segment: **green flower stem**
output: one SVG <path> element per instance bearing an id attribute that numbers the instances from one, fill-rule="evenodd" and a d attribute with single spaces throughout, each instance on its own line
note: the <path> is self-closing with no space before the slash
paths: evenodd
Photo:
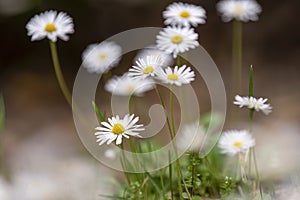
<path id="1" fill-rule="evenodd" d="M 3 136 L 2 132 L 4 128 L 5 118 L 5 108 L 4 101 L 2 96 L 0 96 L 0 175 L 3 175 L 4 173 L 4 168 L 3 151 Z"/>
<path id="2" fill-rule="evenodd" d="M 233 29 L 232 48 L 232 89 L 231 93 L 232 92 L 231 96 L 233 96 L 241 93 L 242 83 L 242 22 L 234 19 L 233 24 Z M 237 121 L 239 117 L 237 112 L 234 111 L 235 109 L 233 105 L 231 107 L 231 117 L 233 122 Z"/>
<path id="3" fill-rule="evenodd" d="M 123 163 L 123 168 L 125 176 L 126 179 L 128 184 L 129 184 L 131 183 L 129 173 L 125 171 L 128 169 L 126 169 L 127 167 L 127 162 L 126 157 L 124 151 L 125 151 L 123 143 L 121 143 L 120 146 L 122 154 L 121 162 Z"/>
<path id="4" fill-rule="evenodd" d="M 50 48 L 51 52 L 52 59 L 55 71 L 58 82 L 61 89 L 65 98 L 70 106 L 72 107 L 72 97 L 70 92 L 67 86 L 62 73 L 58 57 L 57 53 L 57 49 L 56 44 L 55 42 L 49 41 Z"/>
<path id="5" fill-rule="evenodd" d="M 173 148 L 174 148 L 176 158 L 178 158 L 178 154 L 176 146 L 175 133 L 173 132 L 173 128 L 171 126 L 169 118 L 167 113 L 165 112 L 166 119 L 169 132 L 171 136 Z M 180 164 L 178 159 L 176 159 L 176 168 L 178 179 L 178 186 L 180 197 L 181 200 L 182 198 L 182 190 L 181 179 Z M 165 111 L 166 109 L 166 107 L 163 100 L 161 95 L 156 85 L 155 88 L 155 89 L 160 101 L 160 102 L 163 107 Z M 173 115 L 172 116 L 171 114 L 171 118 L 172 122 L 174 120 Z M 174 103 L 171 102 L 171 95 L 170 98 L 170 105 Z M 173 104 L 172 107 L 173 109 Z M 173 114 L 173 110 L 172 113 Z M 172 91 L 171 92 L 172 94 Z"/>
<path id="6" fill-rule="evenodd" d="M 260 177 L 258 169 L 257 161 L 255 153 L 255 149 L 253 146 L 250 150 L 249 163 L 249 170 L 251 173 L 251 167 L 250 169 L 251 163 L 251 154 L 253 157 L 254 165 L 256 173 L 258 185 L 260 193 L 261 200 L 262 198 L 263 200 L 263 196 L 261 184 Z M 249 97 L 252 96 L 253 96 L 253 87 L 254 89 L 253 82 L 253 68 L 251 64 L 250 68 L 249 85 Z M 253 131 L 253 123 L 254 109 L 250 109 L 249 114 L 249 129 L 252 134 Z"/>

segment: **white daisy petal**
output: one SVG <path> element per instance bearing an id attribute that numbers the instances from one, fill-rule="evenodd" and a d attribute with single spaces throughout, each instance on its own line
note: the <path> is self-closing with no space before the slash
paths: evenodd
<path id="1" fill-rule="evenodd" d="M 255 146 L 255 140 L 251 134 L 246 130 L 231 130 L 233 131 L 228 131 L 223 133 L 219 141 L 218 145 L 221 150 L 222 153 L 227 154 L 231 156 L 235 155 L 239 153 L 244 153 L 248 151 L 251 147 Z"/>
<path id="2" fill-rule="evenodd" d="M 156 44 L 157 42 L 157 48 L 164 51 L 169 54 L 173 54 L 173 57 L 176 58 L 177 54 L 185 52 L 191 49 L 195 48 L 200 45 L 199 44 L 197 40 L 198 40 L 198 34 L 193 31 L 195 30 L 190 28 L 184 27 L 165 27 L 157 36 Z"/>
<path id="3" fill-rule="evenodd" d="M 195 76 L 194 71 L 191 71 L 190 67 L 186 68 L 186 65 L 184 65 L 179 68 L 176 65 L 173 71 L 171 67 L 169 67 L 163 70 L 160 70 L 158 74 L 157 73 L 157 78 L 163 82 L 164 83 L 170 84 L 174 84 L 178 86 L 180 86 L 184 84 L 188 84 L 193 81 Z"/>
<path id="4" fill-rule="evenodd" d="M 239 106 L 240 108 L 245 107 L 250 108 L 248 109 L 253 109 L 258 112 L 258 111 L 262 111 L 263 113 L 267 115 L 272 112 L 272 108 L 270 105 L 265 103 L 269 100 L 266 97 L 265 99 L 260 97 L 258 100 L 257 98 L 250 96 L 252 97 L 242 97 L 236 94 L 234 104 Z"/>
<path id="5" fill-rule="evenodd" d="M 65 13 L 61 12 L 57 13 L 57 11 L 49 10 L 51 11 L 46 11 L 38 15 L 36 15 L 27 23 L 26 28 L 28 32 L 28 36 L 32 36 L 30 41 L 40 40 L 46 37 L 53 42 L 56 42 L 58 37 L 59 38 L 63 40 L 66 41 L 70 38 L 66 35 L 69 34 L 74 33 L 74 26 L 72 18 L 70 17 Z"/>
<path id="6" fill-rule="evenodd" d="M 118 115 L 114 117 L 110 118 L 108 118 L 109 123 L 105 122 L 106 123 L 102 122 L 101 127 L 97 127 L 96 130 L 107 130 L 105 131 L 100 131 L 95 133 L 97 139 L 96 142 L 100 145 L 105 144 L 103 143 L 109 144 L 113 142 L 114 141 L 116 141 L 117 146 L 118 145 L 122 143 L 122 137 L 128 138 L 131 136 L 137 137 L 141 137 L 139 132 L 144 130 L 143 125 L 141 124 L 136 125 L 135 123 L 137 123 L 139 118 L 132 115 L 126 114 L 123 119 L 118 116 Z M 108 127 L 107 125 L 111 126 L 108 130 L 107 126 Z"/>
<path id="7" fill-rule="evenodd" d="M 157 71 L 158 70 L 163 67 L 164 62 L 160 56 L 148 56 L 145 58 L 139 58 L 136 62 L 137 65 L 136 66 L 132 66 L 129 70 L 128 76 L 139 79 L 144 79 L 146 78 L 155 76 L 155 75 Z"/>
<path id="8" fill-rule="evenodd" d="M 107 72 L 118 64 L 121 58 L 122 50 L 120 46 L 113 42 L 104 42 L 96 44 L 92 44 L 87 47 L 82 54 L 83 65 L 87 70 L 88 72 L 93 73 L 98 73 L 98 74 Z"/>
<path id="9" fill-rule="evenodd" d="M 192 26 L 196 26 L 199 24 L 204 24 L 205 22 L 206 15 L 206 11 L 200 6 L 179 2 L 175 2 L 171 4 L 170 4 L 163 13 L 164 19 L 165 17 L 165 22 L 163 22 L 167 25 L 175 25 L 186 26 L 188 27 L 192 25 Z"/>
<path id="10" fill-rule="evenodd" d="M 258 14 L 261 13 L 262 9 L 260 5 L 254 0 L 221 0 L 217 5 L 217 9 L 220 13 L 222 16 L 223 21 L 227 22 L 232 20 L 233 19 L 246 22 L 250 21 L 254 21 L 258 20 Z"/>

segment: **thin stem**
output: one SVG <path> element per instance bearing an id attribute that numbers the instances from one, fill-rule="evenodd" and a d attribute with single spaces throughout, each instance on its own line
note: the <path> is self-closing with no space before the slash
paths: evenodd
<path id="1" fill-rule="evenodd" d="M 234 94 L 239 94 L 241 90 L 242 86 L 242 61 L 242 22 L 237 20 L 234 20 L 233 23 L 233 44 L 232 49 L 233 69 L 232 73 L 233 77 L 233 84 L 234 91 L 233 89 Z"/>
<path id="2" fill-rule="evenodd" d="M 171 119 L 172 131 L 173 134 L 172 135 L 175 139 L 175 131 L 176 133 L 175 127 L 174 112 L 174 100 L 173 87 L 171 87 L 170 94 L 170 115 Z"/>
<path id="3" fill-rule="evenodd" d="M 163 100 L 161 95 L 157 87 L 158 86 L 155 86 L 155 90 L 157 94 L 157 95 L 159 98 L 160 102 L 164 109 L 167 123 L 168 129 L 171 134 L 172 134 L 172 131 L 170 123 L 168 116 L 166 112 L 166 107 Z"/>
<path id="4" fill-rule="evenodd" d="M 233 24 L 233 28 L 232 49 L 232 92 L 231 96 L 233 96 L 241 93 L 242 83 L 242 33 L 242 22 L 234 19 Z M 233 122 L 237 122 L 239 117 L 237 112 L 234 111 L 235 109 L 233 105 L 231 107 L 231 117 Z"/>
<path id="5" fill-rule="evenodd" d="M 256 173 L 258 185 L 260 193 L 261 200 L 262 198 L 263 200 L 263 196 L 262 189 L 260 179 L 257 162 L 255 153 L 255 149 L 253 146 L 250 150 L 250 157 L 249 159 L 251 160 L 251 154 L 252 154 L 254 162 L 254 165 Z M 254 91 L 253 93 L 254 88 L 253 83 L 253 68 L 251 64 L 250 68 L 249 85 L 249 97 L 252 96 L 253 96 Z M 250 129 L 249 127 L 251 134 L 253 131 L 253 123 L 254 109 L 250 109 L 249 114 L 249 123 Z M 249 170 L 251 173 L 251 162 L 250 160 L 249 163 Z"/>
<path id="6" fill-rule="evenodd" d="M 2 131 L 4 130 L 5 120 L 5 108 L 4 101 L 2 95 L 0 95 L 0 175 L 4 174 L 4 167 L 3 150 L 3 136 Z"/>
<path id="7" fill-rule="evenodd" d="M 255 169 L 258 182 L 259 192 L 260 190 L 260 196 L 262 200 L 263 200 L 262 186 L 261 185 L 260 177 L 258 169 L 257 161 L 256 159 L 255 150 L 253 146 L 253 156 Z"/>
<path id="8" fill-rule="evenodd" d="M 123 168 L 126 179 L 128 184 L 129 184 L 131 183 L 129 175 L 130 174 L 126 172 L 127 168 L 126 170 L 127 166 L 127 163 L 124 151 L 125 151 L 123 143 L 121 143 L 120 146 L 122 154 L 121 163 L 123 159 Z"/>
<path id="9" fill-rule="evenodd" d="M 57 49 L 56 44 L 55 42 L 49 41 L 51 53 L 53 64 L 55 71 L 58 82 L 61 89 L 65 98 L 70 106 L 72 107 L 72 97 L 70 92 L 67 86 L 62 73 L 58 57 L 57 53 Z"/>

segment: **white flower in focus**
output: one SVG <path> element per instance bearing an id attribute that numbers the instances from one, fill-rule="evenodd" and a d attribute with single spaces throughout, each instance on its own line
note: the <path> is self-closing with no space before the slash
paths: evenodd
<path id="1" fill-rule="evenodd" d="M 198 34 L 194 32 L 194 29 L 186 27 L 166 27 L 161 31 L 157 37 L 156 43 L 158 48 L 166 52 L 166 53 L 173 54 L 173 57 L 176 58 L 178 53 L 182 53 L 187 51 L 190 49 L 196 48 L 199 44 L 197 40 L 198 38 Z"/>
<path id="2" fill-rule="evenodd" d="M 179 2 L 175 2 L 171 4 L 170 4 L 163 13 L 163 17 L 167 20 L 164 21 L 165 25 L 178 25 L 185 26 L 189 27 L 191 25 L 195 27 L 199 24 L 204 24 L 205 22 L 206 15 L 206 11 L 200 6 Z"/>
<path id="3" fill-rule="evenodd" d="M 87 69 L 88 72 L 93 73 L 104 73 L 108 71 L 112 68 L 117 65 L 121 58 L 122 51 L 121 47 L 113 42 L 101 42 L 103 43 L 89 45 L 84 51 L 82 55 L 83 62 L 83 66 Z"/>
<path id="4" fill-rule="evenodd" d="M 27 23 L 26 28 L 28 31 L 28 36 L 32 36 L 30 41 L 40 40 L 46 37 L 53 42 L 56 42 L 58 37 L 59 38 L 63 40 L 66 41 L 70 38 L 66 35 L 69 34 L 74 33 L 74 26 L 72 18 L 67 15 L 66 13 L 62 12 L 57 13 L 57 11 L 49 10 L 51 11 L 46 11 L 38 15 L 36 15 Z"/>
<path id="5" fill-rule="evenodd" d="M 171 67 L 167 67 L 166 69 L 161 69 L 157 74 L 157 78 L 163 82 L 164 83 L 170 84 L 174 84 L 178 86 L 180 86 L 184 84 L 188 84 L 194 80 L 195 75 L 194 71 L 192 71 L 190 67 L 188 67 L 185 65 L 184 65 L 180 67 L 176 66 L 173 70 Z"/>
<path id="6" fill-rule="evenodd" d="M 150 46 L 148 47 L 147 47 L 138 52 L 138 53 L 134 59 L 134 63 L 140 59 L 140 58 L 145 59 L 149 56 L 160 56 L 163 62 L 162 66 L 169 66 L 173 64 L 174 60 L 171 54 L 167 54 L 167 53 L 159 49 L 155 46 Z"/>
<path id="7" fill-rule="evenodd" d="M 244 153 L 248 151 L 251 147 L 255 146 L 255 140 L 250 133 L 246 130 L 232 130 L 223 133 L 219 141 L 218 145 L 221 150 L 221 153 L 227 154 L 231 156 L 235 155 L 239 153 Z"/>
<path id="8" fill-rule="evenodd" d="M 150 79 L 135 79 L 131 77 L 128 76 L 128 74 L 124 74 L 123 76 L 119 76 L 119 77 L 116 76 L 111 79 L 106 83 L 105 88 L 108 91 L 115 95 L 124 96 L 136 95 L 137 96 L 142 96 L 144 92 L 146 92 L 153 89 L 154 87 L 154 82 Z"/>
<path id="9" fill-rule="evenodd" d="M 258 19 L 258 15 L 262 10 L 261 6 L 254 0 L 223 0 L 218 3 L 217 4 L 217 10 L 221 13 L 223 21 L 226 22 L 230 21 L 234 19 L 241 21 L 248 22 L 249 20 L 253 21 L 257 21 Z"/>
<path id="10" fill-rule="evenodd" d="M 133 78 L 146 79 L 144 78 L 152 77 L 156 74 L 157 70 L 160 70 L 163 64 L 163 61 L 161 57 L 159 56 L 147 56 L 145 59 L 141 58 L 139 58 L 136 62 L 137 65 L 131 66 L 133 67 L 129 69 L 128 77 L 129 76 Z"/>
<path id="11" fill-rule="evenodd" d="M 200 149 L 205 135 L 205 131 L 204 131 L 203 127 L 200 126 L 199 121 L 196 121 L 196 122 L 184 125 L 182 129 L 179 133 L 179 135 L 177 139 L 176 140 L 178 149 L 184 150 L 188 148 L 186 147 L 190 147 L 188 149 L 194 152 L 199 152 Z"/>
<path id="12" fill-rule="evenodd" d="M 272 112 L 272 108 L 270 105 L 265 103 L 269 100 L 266 98 L 261 98 L 257 99 L 257 98 L 250 96 L 252 97 L 242 97 L 236 94 L 234 104 L 239 106 L 241 108 L 245 106 L 246 107 L 250 109 L 253 109 L 257 111 L 261 111 L 265 114 L 267 115 Z"/>
<path id="13" fill-rule="evenodd" d="M 101 122 L 102 126 L 98 127 L 95 129 L 99 131 L 95 133 L 97 140 L 97 144 L 99 141 L 99 145 L 105 144 L 103 143 L 109 144 L 116 140 L 116 144 L 118 145 L 122 143 L 122 137 L 128 138 L 131 136 L 137 137 L 141 137 L 139 134 L 140 131 L 144 131 L 143 125 L 142 124 L 138 125 L 135 124 L 139 121 L 139 117 L 134 117 L 134 114 L 131 115 L 127 114 L 122 120 L 118 115 L 114 117 L 110 118 L 108 118 L 108 122 Z"/>

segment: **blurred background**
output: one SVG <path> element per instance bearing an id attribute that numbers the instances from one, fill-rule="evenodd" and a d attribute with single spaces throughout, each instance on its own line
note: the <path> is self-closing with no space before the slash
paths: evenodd
<path id="1" fill-rule="evenodd" d="M 47 40 L 31 42 L 25 27 L 30 18 L 39 13 L 51 9 L 67 12 L 73 19 L 75 24 L 75 32 L 68 42 L 58 41 L 58 49 L 63 72 L 70 88 L 72 87 L 77 71 L 82 63 L 81 54 L 88 44 L 100 42 L 113 35 L 129 29 L 141 27 L 163 27 L 162 11 L 173 1 L 148 0 L 35 0 L 0 0 L 0 24 L 1 28 L 0 37 L 1 50 L 0 57 L 0 77 L 1 93 L 4 98 L 6 109 L 6 120 L 5 129 L 2 136 L 4 158 L 1 162 L 5 167 L 5 174 L 13 174 L 9 178 L 13 184 L 7 184 L 0 179 L 0 194 L 5 190 L 16 190 L 14 199 L 20 199 L 18 195 L 23 195 L 22 199 L 99 199 L 98 194 L 110 190 L 104 182 L 113 182 L 112 177 L 115 172 L 103 166 L 88 154 L 82 145 L 76 132 L 73 122 L 72 113 L 59 88 L 53 69 Z M 298 104 L 300 100 L 299 60 L 300 56 L 299 0 L 279 1 L 261 0 L 257 2 L 264 8 L 259 21 L 245 24 L 243 28 L 243 88 L 247 96 L 248 68 L 252 63 L 254 70 L 254 96 L 268 97 L 270 102 L 274 109 L 270 116 L 257 115 L 255 128 L 258 146 L 259 164 L 266 177 L 275 174 L 279 179 L 294 172 L 300 165 L 300 108 Z M 220 70 L 227 90 L 230 91 L 231 44 L 232 24 L 222 22 L 215 9 L 216 0 L 190 0 L 185 2 L 203 6 L 207 12 L 207 22 L 196 29 L 200 37 L 200 43 L 208 52 Z M 121 72 L 130 67 L 131 64 L 129 60 L 120 66 Z M 204 97 L 203 110 L 210 97 Z M 228 97 L 229 103 L 233 100 Z M 289 184 L 290 180 L 284 180 Z"/>

